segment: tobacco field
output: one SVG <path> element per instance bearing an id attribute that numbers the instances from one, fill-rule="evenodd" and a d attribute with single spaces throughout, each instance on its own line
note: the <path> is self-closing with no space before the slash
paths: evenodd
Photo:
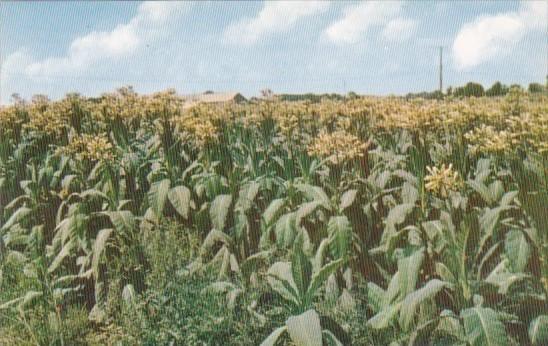
<path id="1" fill-rule="evenodd" d="M 188 108 L 174 90 L 140 96 L 129 86 L 93 99 L 72 93 L 57 102 L 41 96 L 0 108 L 0 345 L 457 345 L 486 346 L 548 345 L 548 96 L 513 88 L 506 96 L 433 100 L 359 96 L 337 100 L 305 101 L 253 100 L 238 104 L 199 104 Z"/>

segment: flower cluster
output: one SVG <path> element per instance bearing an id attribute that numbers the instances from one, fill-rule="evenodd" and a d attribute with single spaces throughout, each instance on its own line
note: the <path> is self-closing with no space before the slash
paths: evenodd
<path id="1" fill-rule="evenodd" d="M 427 170 L 429 174 L 425 178 L 425 188 L 429 191 L 439 196 L 444 198 L 448 196 L 449 191 L 455 191 L 459 190 L 462 186 L 462 181 L 458 173 L 453 170 L 452 164 L 446 167 L 444 163 L 441 167 L 433 167 L 427 166 Z"/>
<path id="2" fill-rule="evenodd" d="M 504 130 L 498 132 L 493 126 L 482 124 L 479 127 L 465 134 L 465 138 L 470 142 L 469 148 L 471 153 L 474 155 L 480 153 L 502 153 L 510 151 L 513 145 L 518 144 L 518 142 L 512 133 Z"/>
<path id="3" fill-rule="evenodd" d="M 308 147 L 308 151 L 309 155 L 323 157 L 333 164 L 337 165 L 364 156 L 364 152 L 368 145 L 355 136 L 344 131 L 341 130 L 330 133 L 322 132 Z"/>
<path id="4" fill-rule="evenodd" d="M 106 162 L 112 162 L 115 158 L 115 154 L 113 145 L 110 142 L 107 136 L 103 134 L 99 135 L 93 135 L 85 134 L 74 138 L 70 141 L 68 145 L 59 149 L 58 152 L 65 155 L 71 156 L 80 161 L 83 160 L 95 162 L 99 161 Z"/>

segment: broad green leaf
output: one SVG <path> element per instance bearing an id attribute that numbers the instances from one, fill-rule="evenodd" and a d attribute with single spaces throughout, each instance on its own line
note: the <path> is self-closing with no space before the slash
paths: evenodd
<path id="1" fill-rule="evenodd" d="M 168 196 L 168 192 L 170 187 L 170 183 L 169 179 L 163 179 L 163 180 L 156 182 L 151 185 L 150 190 L 148 194 L 148 199 L 149 205 L 158 217 L 161 217 L 163 213 L 166 201 Z"/>
<path id="2" fill-rule="evenodd" d="M 295 244 L 293 248 L 293 254 L 291 260 L 291 265 L 292 275 L 301 297 L 304 296 L 307 290 L 310 283 L 312 272 L 312 267 L 308 259 L 305 255 L 302 248 L 302 241 L 295 241 Z"/>
<path id="3" fill-rule="evenodd" d="M 330 246 L 331 252 L 335 258 L 341 258 L 346 256 L 351 247 L 352 241 L 352 229 L 349 221 L 346 216 L 335 216 L 330 218 L 327 227 L 328 232 L 330 241 Z"/>
<path id="4" fill-rule="evenodd" d="M 321 187 L 304 184 L 296 184 L 296 188 L 303 193 L 306 198 L 310 201 L 315 201 L 320 203 L 323 207 L 327 209 L 331 209 L 331 202 L 329 198 L 325 192 Z"/>
<path id="5" fill-rule="evenodd" d="M 420 270 L 422 266 L 425 257 L 424 253 L 424 249 L 419 249 L 421 250 L 416 251 L 410 256 L 400 259 L 398 262 L 399 284 L 400 292 L 402 298 L 406 296 L 415 290 L 419 277 Z"/>
<path id="6" fill-rule="evenodd" d="M 460 315 L 464 322 L 466 337 L 471 346 L 501 346 L 510 345 L 504 324 L 500 321 L 497 313 L 493 310 L 489 308 L 479 307 L 473 307 L 461 311 Z"/>
<path id="7" fill-rule="evenodd" d="M 402 187 L 402 200 L 404 204 L 415 204 L 416 202 L 419 198 L 419 193 L 416 187 L 412 185 L 408 182 L 404 182 L 403 186 Z"/>
<path id="8" fill-rule="evenodd" d="M 285 204 L 285 199 L 281 198 L 277 199 L 274 199 L 269 205 L 266 209 L 263 214 L 263 218 L 265 223 L 267 226 L 272 224 L 275 219 L 282 209 L 282 208 Z"/>
<path id="9" fill-rule="evenodd" d="M 114 229 L 101 229 L 97 235 L 93 246 L 92 267 L 94 277 L 96 281 L 99 276 L 99 262 L 102 254 L 106 248 L 106 244 L 110 236 Z"/>
<path id="10" fill-rule="evenodd" d="M 517 282 L 528 278 L 529 276 L 525 274 L 521 273 L 494 272 L 488 276 L 485 280 L 487 282 L 495 285 L 499 287 L 499 294 L 506 294 L 511 286 L 512 285 Z"/>
<path id="11" fill-rule="evenodd" d="M 276 223 L 275 227 L 276 241 L 279 247 L 290 247 L 292 244 L 297 234 L 297 229 L 296 220 L 297 216 L 295 212 L 291 212 L 293 213 L 288 213 L 281 216 Z"/>
<path id="12" fill-rule="evenodd" d="M 57 255 L 48 268 L 48 273 L 51 273 L 55 271 L 61 264 L 64 259 L 68 256 L 70 256 L 72 251 L 75 246 L 75 242 L 71 239 L 65 244 L 64 245 L 61 250 Z"/>
<path id="13" fill-rule="evenodd" d="M 380 330 L 388 327 L 395 319 L 401 307 L 401 302 L 398 303 L 387 305 L 370 319 L 367 321 L 366 326 L 371 328 Z"/>
<path id="14" fill-rule="evenodd" d="M 236 203 L 236 208 L 242 211 L 245 212 L 251 208 L 256 197 L 259 191 L 260 185 L 257 181 L 252 181 L 240 189 L 238 200 Z"/>
<path id="15" fill-rule="evenodd" d="M 350 189 L 342 194 L 339 209 L 342 211 L 347 208 L 351 206 L 354 202 L 356 198 L 358 190 L 354 189 Z"/>
<path id="16" fill-rule="evenodd" d="M 535 346 L 548 345 L 548 315 L 540 315 L 531 322 L 529 326 L 528 332 L 531 344 Z"/>
<path id="17" fill-rule="evenodd" d="M 25 207 L 21 207 L 11 215 L 11 216 L 6 222 L 0 229 L 2 230 L 6 230 L 13 226 L 15 224 L 20 222 L 32 213 L 32 209 Z"/>
<path id="18" fill-rule="evenodd" d="M 289 301 L 294 303 L 295 305 L 299 305 L 298 294 L 298 289 L 292 275 L 291 266 L 291 262 L 276 262 L 271 266 L 267 272 L 267 280 L 272 289 L 281 295 L 285 299 Z"/>
<path id="19" fill-rule="evenodd" d="M 322 330 L 319 316 L 315 310 L 309 310 L 300 315 L 289 317 L 286 322 L 287 329 L 293 342 L 297 345 L 302 346 L 322 346 Z"/>
<path id="20" fill-rule="evenodd" d="M 395 232 L 397 226 L 405 221 L 406 217 L 412 212 L 415 206 L 414 204 L 407 203 L 405 204 L 401 204 L 397 205 L 390 210 L 388 215 L 385 221 L 386 226 L 385 230 L 387 233 L 391 233 Z M 383 234 L 383 239 L 387 238 Z"/>
<path id="21" fill-rule="evenodd" d="M 402 327 L 404 331 L 409 331 L 415 315 L 418 306 L 424 301 L 430 298 L 432 298 L 438 293 L 448 284 L 444 282 L 437 279 L 433 279 L 427 283 L 421 288 L 407 295 L 403 301 L 402 306 L 400 311 L 400 315 L 399 322 Z"/>
<path id="22" fill-rule="evenodd" d="M 229 213 L 230 207 L 232 200 L 232 195 L 218 195 L 213 201 L 210 208 L 210 214 L 213 225 L 215 229 L 222 231 L 225 227 L 227 217 Z"/>
<path id="23" fill-rule="evenodd" d="M 225 245 L 229 245 L 232 241 L 230 237 L 225 233 L 216 229 L 212 229 L 208 234 L 204 240 L 200 249 L 200 257 L 204 257 L 204 256 L 208 255 L 209 251 L 219 242 L 223 243 Z"/>
<path id="24" fill-rule="evenodd" d="M 275 346 L 282 334 L 287 331 L 287 326 L 283 326 L 278 328 L 271 333 L 260 345 L 261 346 Z"/>
<path id="25" fill-rule="evenodd" d="M 505 247 L 505 251 L 510 263 L 513 272 L 524 272 L 526 267 L 529 261 L 531 254 L 531 247 L 522 231 L 518 230 L 510 230 L 506 236 Z"/>
<path id="26" fill-rule="evenodd" d="M 385 297 L 385 291 L 380 287 L 372 282 L 367 282 L 367 302 L 371 307 L 374 313 L 378 313 L 384 305 Z"/>
<path id="27" fill-rule="evenodd" d="M 339 260 L 333 261 L 321 268 L 319 272 L 318 272 L 313 275 L 311 283 L 307 293 L 307 297 L 310 301 L 312 299 L 318 290 L 332 273 L 334 273 L 344 263 L 344 259 L 337 259 Z"/>
<path id="28" fill-rule="evenodd" d="M 181 215 L 184 219 L 188 219 L 191 202 L 191 191 L 187 187 L 183 186 L 177 186 L 168 191 L 168 198 L 170 202 L 179 215 Z"/>
<path id="29" fill-rule="evenodd" d="M 134 215 L 131 211 L 123 210 L 122 211 L 106 212 L 112 223 L 117 232 L 128 234 L 134 232 L 136 224 Z"/>

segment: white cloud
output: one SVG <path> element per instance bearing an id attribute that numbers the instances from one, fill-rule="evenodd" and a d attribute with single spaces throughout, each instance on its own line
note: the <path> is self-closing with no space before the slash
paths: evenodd
<path id="1" fill-rule="evenodd" d="M 472 22 L 464 24 L 456 36 L 452 48 L 454 61 L 458 69 L 466 69 L 474 67 L 488 61 L 501 54 L 505 54 L 509 52 L 515 44 L 522 40 L 527 33 L 533 30 L 546 28 L 547 8 L 548 3 L 543 1 L 536 2 L 523 2 L 519 11 L 502 13 L 492 16 L 481 16 Z"/>
<path id="2" fill-rule="evenodd" d="M 223 35 L 224 41 L 229 43 L 244 44 L 251 44 L 256 42 L 264 36 L 278 32 L 283 32 L 292 28 L 298 20 L 326 11 L 331 3 L 324 1 L 265 1 L 264 6 L 255 18 L 245 18 L 228 26 Z"/>
<path id="3" fill-rule="evenodd" d="M 176 17 L 187 7 L 187 3 L 181 2 L 165 2 L 144 2 L 139 6 L 137 14 L 127 23 L 121 24 L 110 31 L 92 32 L 84 36 L 78 37 L 72 41 L 65 56 L 48 58 L 38 61 L 32 61 L 26 52 L 18 51 L 7 57 L 1 70 L 10 73 L 22 73 L 29 77 L 48 76 L 63 74 L 68 74 L 84 70 L 95 63 L 109 59 L 131 55 L 144 44 L 152 39 L 165 28 L 168 21 Z M 25 63 L 7 63 L 25 54 Z"/>
<path id="4" fill-rule="evenodd" d="M 328 26 L 324 31 L 324 35 L 331 41 L 335 43 L 348 44 L 352 44 L 357 42 L 371 29 L 375 27 L 383 28 L 382 36 L 386 39 L 393 40 L 405 30 L 410 29 L 410 31 L 416 27 L 416 21 L 401 16 L 403 6 L 401 1 L 367 1 L 356 5 L 347 7 L 344 11 L 342 18 Z M 406 39 L 412 35 L 407 35 Z"/>
<path id="5" fill-rule="evenodd" d="M 406 18 L 397 18 L 390 21 L 384 28 L 381 34 L 383 38 L 389 41 L 402 41 L 412 37 L 415 32 L 417 27 L 417 23 L 415 20 Z"/>

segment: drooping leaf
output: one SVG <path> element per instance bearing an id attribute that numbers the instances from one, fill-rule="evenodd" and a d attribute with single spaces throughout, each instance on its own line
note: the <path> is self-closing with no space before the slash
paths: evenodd
<path id="1" fill-rule="evenodd" d="M 311 299 L 315 295 L 318 290 L 327 280 L 327 278 L 339 268 L 341 267 L 344 262 L 344 259 L 340 259 L 333 261 L 321 268 L 319 272 L 318 272 L 313 275 L 312 280 L 307 293 L 308 299 Z"/>
<path id="2" fill-rule="evenodd" d="M 322 330 L 319 316 L 315 310 L 309 310 L 300 315 L 289 317 L 286 322 L 287 329 L 293 342 L 297 345 L 302 346 L 318 346 L 322 345 Z"/>
<path id="3" fill-rule="evenodd" d="M 409 331 L 415 315 L 417 308 L 420 304 L 426 300 L 434 297 L 438 293 L 448 284 L 444 282 L 437 279 L 432 279 L 421 288 L 407 295 L 403 301 L 402 306 L 400 311 L 400 315 L 399 322 L 402 327 L 404 331 Z"/>
<path id="4" fill-rule="evenodd" d="M 402 302 L 399 303 L 387 305 L 370 319 L 367 321 L 366 326 L 371 328 L 380 330 L 386 328 L 396 319 L 397 315 L 400 310 Z"/>
<path id="5" fill-rule="evenodd" d="M 163 180 L 153 183 L 150 188 L 148 195 L 148 199 L 149 205 L 158 217 L 161 217 L 163 213 L 166 201 L 168 196 L 168 192 L 170 187 L 170 183 L 169 179 L 163 179 Z"/>
<path id="6" fill-rule="evenodd" d="M 48 273 L 52 273 L 53 272 L 60 266 L 62 262 L 67 256 L 71 255 L 72 251 L 75 246 L 75 242 L 72 238 L 62 247 L 60 252 L 57 255 L 48 268 Z"/>
<path id="7" fill-rule="evenodd" d="M 271 266 L 267 272 L 267 280 L 272 289 L 281 295 L 285 299 L 297 305 L 299 304 L 298 295 L 298 289 L 292 275 L 291 264 L 290 262 L 276 262 Z"/>
<path id="8" fill-rule="evenodd" d="M 531 344 L 535 346 L 548 345 L 548 315 L 540 315 L 531 322 L 529 326 L 528 332 Z"/>
<path id="9" fill-rule="evenodd" d="M 352 241 L 352 230 L 350 222 L 346 216 L 335 216 L 330 218 L 327 226 L 330 242 L 330 246 L 331 252 L 335 258 L 341 258 L 346 256 L 351 247 Z"/>
<path id="10" fill-rule="evenodd" d="M 341 199 L 339 209 L 342 211 L 351 206 L 354 202 L 356 198 L 358 190 L 354 189 L 353 189 L 346 191 L 341 197 Z"/>
<path id="11" fill-rule="evenodd" d="M 232 195 L 218 195 L 213 201 L 210 208 L 210 214 L 212 222 L 215 229 L 222 231 L 225 227 L 226 222 L 232 200 Z"/>
<path id="12" fill-rule="evenodd" d="M 522 231 L 518 230 L 511 230 L 506 234 L 505 247 L 505 251 L 509 260 L 511 267 L 514 272 L 524 272 L 526 268 L 530 258 L 531 254 L 531 247 Z"/>
<path id="13" fill-rule="evenodd" d="M 475 307 L 466 309 L 461 311 L 460 315 L 464 322 L 466 337 L 471 346 L 502 346 L 509 345 L 509 341 L 506 332 L 504 324 L 500 321 L 496 312 L 490 308 L 479 307 Z"/>
<path id="14" fill-rule="evenodd" d="M 288 213 L 281 216 L 276 223 L 275 227 L 276 241 L 279 247 L 287 247 L 291 246 L 297 234 L 297 229 L 296 220 L 297 216 L 295 212 L 291 212 L 293 213 Z"/>
<path id="15" fill-rule="evenodd" d="M 108 240 L 114 229 L 101 229 L 97 235 L 94 242 L 93 247 L 92 266 L 93 274 L 96 280 L 99 276 L 99 263 L 101 256 L 105 249 Z"/>
<path id="16" fill-rule="evenodd" d="M 5 230 L 9 229 L 11 227 L 15 224 L 20 222 L 23 220 L 32 213 L 32 209 L 25 207 L 21 207 L 16 211 L 15 211 L 2 227 L 0 229 Z"/>
<path id="17" fill-rule="evenodd" d="M 257 181 L 253 181 L 243 186 L 240 190 L 238 199 L 236 203 L 236 208 L 244 212 L 245 212 L 251 208 L 256 197 L 259 191 L 260 185 Z"/>
<path id="18" fill-rule="evenodd" d="M 401 296 L 402 298 L 406 296 L 415 290 L 419 277 L 419 273 L 425 256 L 424 249 L 416 251 L 410 256 L 403 258 L 398 261 L 399 285 Z"/>
<path id="19" fill-rule="evenodd" d="M 168 191 L 168 198 L 171 204 L 180 216 L 181 216 L 185 219 L 188 219 L 191 202 L 191 191 L 187 187 L 180 185 L 182 186 L 177 186 Z"/>
<path id="20" fill-rule="evenodd" d="M 285 204 L 285 199 L 281 198 L 277 199 L 274 199 L 269 205 L 263 214 L 263 219 L 266 225 L 271 225 Z"/>
<path id="21" fill-rule="evenodd" d="M 262 346 L 275 346 L 282 334 L 287 331 L 287 326 L 283 326 L 276 329 L 259 345 Z"/>
<path id="22" fill-rule="evenodd" d="M 296 188 L 303 193 L 304 196 L 310 201 L 316 201 L 320 203 L 323 207 L 327 209 L 331 209 L 331 202 L 324 190 L 320 187 L 307 184 L 296 184 Z"/>
<path id="23" fill-rule="evenodd" d="M 118 232 L 127 234 L 131 234 L 135 229 L 136 224 L 134 215 L 131 211 L 121 210 L 122 211 L 106 212 L 109 217 L 114 227 Z"/>
<path id="24" fill-rule="evenodd" d="M 293 249 L 293 254 L 291 260 L 291 269 L 293 278 L 296 285 L 300 294 L 300 296 L 304 296 L 307 290 L 310 283 L 312 272 L 312 268 L 311 264 L 308 259 L 305 255 L 302 248 L 302 241 L 295 241 Z"/>

